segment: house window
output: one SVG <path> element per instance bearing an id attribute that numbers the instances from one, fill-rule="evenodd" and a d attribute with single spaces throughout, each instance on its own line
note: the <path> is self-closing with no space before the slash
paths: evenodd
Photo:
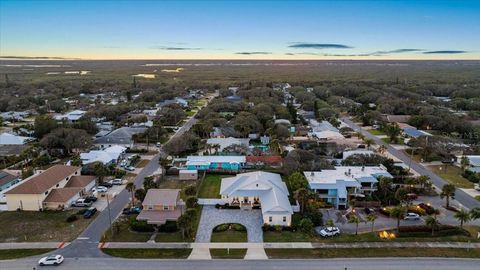
<path id="1" fill-rule="evenodd" d="M 286 216 L 283 216 L 283 222 L 286 222 Z"/>
<path id="2" fill-rule="evenodd" d="M 56 184 L 56 187 L 59 187 L 59 184 Z"/>
<path id="3" fill-rule="evenodd" d="M 272 222 L 273 219 L 272 216 L 269 216 L 269 222 Z"/>
<path id="4" fill-rule="evenodd" d="M 148 210 L 153 210 L 153 207 L 152 206 L 148 206 Z"/>
<path id="5" fill-rule="evenodd" d="M 48 191 L 46 191 L 45 194 L 46 196 L 48 193 Z"/>
<path id="6" fill-rule="evenodd" d="M 169 210 L 169 206 L 163 206 L 163 210 Z"/>

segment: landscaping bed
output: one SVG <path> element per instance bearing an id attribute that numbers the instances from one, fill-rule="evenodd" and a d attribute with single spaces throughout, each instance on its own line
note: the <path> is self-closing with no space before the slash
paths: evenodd
<path id="1" fill-rule="evenodd" d="M 246 256 L 247 249 L 210 249 L 210 254 L 213 260 L 214 259 L 242 259 Z"/>
<path id="2" fill-rule="evenodd" d="M 192 249 L 144 249 L 140 248 L 132 249 L 108 248 L 102 250 L 103 252 L 111 256 L 117 257 L 128 258 L 140 258 L 161 259 L 186 259 L 190 254 Z"/>
<path id="3" fill-rule="evenodd" d="M 367 249 L 363 248 L 338 248 L 336 249 L 264 249 L 269 259 L 305 259 L 328 258 L 344 258 L 383 257 L 451 257 L 474 258 L 480 258 L 480 249 L 469 249 L 471 250 L 455 248 L 371 248 Z"/>

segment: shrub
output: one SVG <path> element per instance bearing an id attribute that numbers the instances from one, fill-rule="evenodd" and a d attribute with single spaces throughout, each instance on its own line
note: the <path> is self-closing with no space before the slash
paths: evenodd
<path id="1" fill-rule="evenodd" d="M 137 221 L 135 218 L 135 216 L 132 216 L 129 221 L 130 229 L 137 232 L 153 232 L 154 230 L 154 229 L 153 225 L 147 224 L 147 222 L 145 221 Z"/>
<path id="2" fill-rule="evenodd" d="M 77 215 L 73 214 L 69 216 L 68 216 L 66 220 L 66 222 L 70 223 L 77 220 L 77 218 L 78 220 Z"/>
<path id="3" fill-rule="evenodd" d="M 196 195 L 197 190 L 195 185 L 190 185 L 186 187 L 184 191 L 187 196 L 192 196 Z"/>
<path id="4" fill-rule="evenodd" d="M 475 183 L 479 183 L 480 181 L 480 174 L 469 170 L 465 170 L 462 174 L 462 176 L 471 182 Z"/>
<path id="5" fill-rule="evenodd" d="M 304 218 L 308 218 L 309 219 L 313 222 L 314 226 L 319 226 L 323 225 L 323 214 L 317 209 L 315 207 L 307 206 L 305 210 L 306 210 L 303 216 Z"/>
<path id="6" fill-rule="evenodd" d="M 243 225 L 239 224 L 231 224 L 231 227 L 233 230 L 243 232 L 241 231 L 246 231 L 246 229 Z"/>
<path id="7" fill-rule="evenodd" d="M 174 232 L 178 230 L 177 223 L 174 221 L 167 221 L 166 223 L 159 226 L 158 231 L 161 232 L 165 232 L 169 233 L 170 232 Z"/>
<path id="8" fill-rule="evenodd" d="M 227 231 L 229 229 L 230 225 L 231 224 L 222 224 L 217 226 L 212 230 L 215 232 L 220 232 Z"/>
<path id="9" fill-rule="evenodd" d="M 186 200 L 186 204 L 187 208 L 194 208 L 197 204 L 197 198 L 194 196 L 189 196 Z"/>
<path id="10" fill-rule="evenodd" d="M 311 220 L 307 218 L 303 218 L 300 222 L 299 224 L 299 228 L 303 233 L 311 235 L 312 234 L 314 229 L 314 225 L 312 221 Z"/>

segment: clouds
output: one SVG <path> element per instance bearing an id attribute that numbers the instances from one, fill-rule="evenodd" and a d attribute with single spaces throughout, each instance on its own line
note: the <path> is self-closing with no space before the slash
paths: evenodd
<path id="1" fill-rule="evenodd" d="M 290 47 L 288 48 L 303 49 L 348 49 L 355 48 L 350 46 L 342 44 L 326 43 L 317 43 L 299 42 L 295 42 L 287 47 Z"/>
<path id="2" fill-rule="evenodd" d="M 254 51 L 250 52 L 237 52 L 234 54 L 243 55 L 265 55 L 272 54 L 271 52 L 257 51 Z"/>
<path id="3" fill-rule="evenodd" d="M 179 51 L 196 50 L 203 50 L 203 48 L 191 47 L 186 47 L 168 46 L 154 46 L 150 48 L 153 49 L 160 50 L 175 51 Z"/>
<path id="4" fill-rule="evenodd" d="M 422 53 L 424 54 L 460 54 L 467 53 L 467 51 L 459 50 L 441 50 L 437 51 L 426 51 Z"/>

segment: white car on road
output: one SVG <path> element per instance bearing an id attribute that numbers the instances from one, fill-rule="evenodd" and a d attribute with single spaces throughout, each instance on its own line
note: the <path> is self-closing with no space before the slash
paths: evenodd
<path id="1" fill-rule="evenodd" d="M 330 237 L 335 236 L 340 234 L 340 231 L 338 227 L 327 227 L 323 229 L 318 233 L 323 237 Z"/>
<path id="2" fill-rule="evenodd" d="M 419 220 L 420 218 L 420 216 L 418 214 L 414 213 L 410 213 L 412 212 L 408 213 L 407 213 L 404 218 L 406 220 Z"/>
<path id="3" fill-rule="evenodd" d="M 39 260 L 38 263 L 40 266 L 51 265 L 57 265 L 61 264 L 64 260 L 64 257 L 61 255 L 52 255 L 50 256 L 44 257 Z"/>

